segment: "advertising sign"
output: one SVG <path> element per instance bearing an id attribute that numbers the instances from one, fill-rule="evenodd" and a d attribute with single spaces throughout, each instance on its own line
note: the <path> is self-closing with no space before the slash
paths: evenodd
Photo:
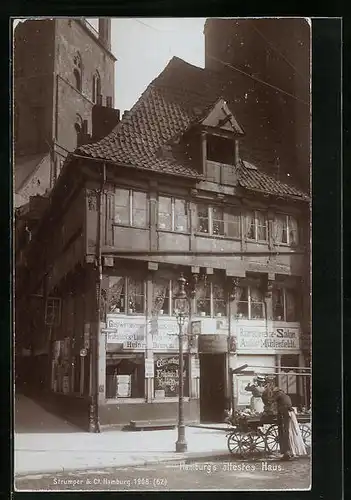
<path id="1" fill-rule="evenodd" d="M 165 397 L 175 397 L 178 395 L 179 381 L 179 356 L 160 356 L 155 361 L 154 385 L 155 393 L 162 394 L 157 391 L 164 391 Z M 184 394 L 186 397 L 188 383 L 187 380 L 187 357 L 184 360 Z"/>
<path id="2" fill-rule="evenodd" d="M 238 324 L 236 329 L 237 333 L 237 347 L 238 351 L 242 350 L 265 351 L 283 351 L 300 350 L 300 328 L 297 326 L 282 326 L 271 323 L 267 325 L 255 325 L 252 321 L 245 324 Z"/>
<path id="3" fill-rule="evenodd" d="M 154 361 L 152 357 L 151 359 L 145 358 L 145 359 L 145 378 L 153 378 L 154 376 Z"/>
<path id="4" fill-rule="evenodd" d="M 240 406 L 249 406 L 252 395 L 252 393 L 248 391 L 245 390 L 245 387 L 249 384 L 247 383 L 252 383 L 253 379 L 253 375 L 234 375 L 234 380 L 236 384 L 237 404 Z"/>
<path id="5" fill-rule="evenodd" d="M 156 351 L 179 350 L 179 329 L 176 318 L 152 318 L 147 325 L 145 317 L 136 317 L 117 314 L 111 314 L 107 316 L 107 325 L 104 331 L 106 335 L 107 344 L 112 344 L 122 350 L 131 351 L 141 351 L 147 348 L 146 336 L 148 332 L 150 335 L 150 343 L 149 347 Z M 187 350 L 188 341 L 187 332 L 188 326 L 186 321 L 183 327 L 184 338 L 183 336 L 183 348 Z"/>
<path id="6" fill-rule="evenodd" d="M 107 329 L 106 337 L 107 343 L 114 344 L 121 344 L 122 350 L 145 350 L 146 346 L 146 323 L 145 318 L 135 317 L 137 318 L 117 315 L 107 315 Z"/>

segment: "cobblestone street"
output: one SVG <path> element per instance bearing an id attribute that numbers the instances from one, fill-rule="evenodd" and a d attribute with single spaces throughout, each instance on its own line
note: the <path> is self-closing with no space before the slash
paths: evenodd
<path id="1" fill-rule="evenodd" d="M 182 462 L 136 467 L 121 467 L 110 469 L 99 469 L 87 472 L 83 471 L 50 475 L 39 475 L 17 478 L 15 485 L 17 490 L 54 490 L 75 491 L 79 490 L 128 491 L 136 490 L 151 491 L 215 489 L 220 490 L 259 490 L 308 489 L 310 485 L 310 459 L 303 458 L 286 462 L 261 460 L 257 461 L 200 461 L 188 463 Z"/>

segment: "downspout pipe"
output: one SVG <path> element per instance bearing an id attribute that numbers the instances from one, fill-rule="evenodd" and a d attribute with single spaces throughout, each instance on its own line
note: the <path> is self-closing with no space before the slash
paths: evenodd
<path id="1" fill-rule="evenodd" d="M 101 166 L 101 182 L 98 194 L 98 211 L 97 230 L 96 247 L 95 270 L 96 312 L 96 316 L 94 332 L 92 343 L 92 391 L 90 411 L 89 422 L 89 432 L 100 433 L 99 410 L 99 344 L 100 332 L 101 310 L 101 295 L 102 273 L 102 233 L 103 211 L 103 198 L 106 182 L 106 165 L 104 162 Z"/>

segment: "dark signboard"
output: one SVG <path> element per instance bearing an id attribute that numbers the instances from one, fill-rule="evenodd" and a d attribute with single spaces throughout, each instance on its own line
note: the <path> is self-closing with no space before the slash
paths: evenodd
<path id="1" fill-rule="evenodd" d="M 154 364 L 154 384 L 155 398 L 174 397 L 178 396 L 179 390 L 179 356 L 161 355 L 156 357 Z M 188 396 L 188 357 L 184 355 L 184 396 Z"/>
<path id="2" fill-rule="evenodd" d="M 219 334 L 209 335 L 199 335 L 199 353 L 226 353 L 228 350 L 228 339 L 227 335 Z"/>

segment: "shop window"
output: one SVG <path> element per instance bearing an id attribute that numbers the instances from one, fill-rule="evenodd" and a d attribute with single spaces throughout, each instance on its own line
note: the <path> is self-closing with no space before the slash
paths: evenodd
<path id="1" fill-rule="evenodd" d="M 212 287 L 213 303 L 213 308 L 214 316 L 226 316 L 226 303 L 224 290 L 223 286 L 218 285 L 220 284 L 213 283 Z"/>
<path id="2" fill-rule="evenodd" d="M 156 355 L 154 362 L 154 395 L 155 399 L 163 399 L 169 397 L 177 397 L 179 393 L 179 356 L 167 355 Z M 188 356 L 184 354 L 184 365 L 183 378 L 184 382 L 183 389 L 185 398 L 189 396 L 189 379 L 188 360 Z"/>
<path id="3" fill-rule="evenodd" d="M 184 200 L 168 197 L 160 196 L 158 202 L 158 228 L 161 230 L 165 230 L 179 232 L 188 232 L 188 211 L 187 202 Z"/>
<path id="4" fill-rule="evenodd" d="M 272 297 L 273 301 L 273 316 L 274 320 L 279 321 L 283 321 L 292 322 L 297 321 L 297 313 L 295 291 L 287 288 L 274 288 Z"/>
<path id="5" fill-rule="evenodd" d="M 107 353 L 106 366 L 106 399 L 131 398 L 143 398 L 145 395 L 145 365 L 144 354 L 129 355 L 116 355 L 111 353 Z"/>
<path id="6" fill-rule="evenodd" d="M 179 290 L 179 285 L 177 280 L 166 280 L 159 278 L 153 282 L 153 313 L 161 315 L 176 315 L 176 297 Z"/>
<path id="7" fill-rule="evenodd" d="M 127 287 L 128 293 L 127 297 L 128 301 L 128 314 L 143 314 L 145 311 L 145 281 L 131 278 L 128 278 L 127 283 Z"/>
<path id="8" fill-rule="evenodd" d="M 196 314 L 203 316 L 211 316 L 211 293 L 212 283 L 207 280 L 203 280 L 197 285 L 196 292 Z"/>
<path id="9" fill-rule="evenodd" d="M 298 234 L 298 225 L 297 221 L 294 217 L 289 215 L 278 214 L 275 216 L 274 229 L 274 239 L 277 244 L 284 244 L 292 246 L 298 245 L 299 241 Z"/>
<path id="10" fill-rule="evenodd" d="M 211 207 L 200 203 L 197 207 L 197 231 L 201 233 L 206 233 L 215 236 L 224 236 L 232 238 L 240 238 L 241 232 L 240 228 L 241 226 L 241 218 L 240 213 L 236 209 L 227 207 L 224 209 L 220 207 Z"/>
<path id="11" fill-rule="evenodd" d="M 250 240 L 259 241 L 268 241 L 268 219 L 266 213 L 259 211 L 253 211 L 246 214 L 246 226 L 245 230 L 246 238 Z"/>
<path id="12" fill-rule="evenodd" d="M 115 215 L 114 220 L 116 224 L 124 225 L 142 228 L 146 227 L 148 223 L 148 217 L 147 194 L 143 192 L 128 190 L 129 189 L 116 188 L 115 193 Z"/>
<path id="13" fill-rule="evenodd" d="M 45 319 L 45 324 L 51 326 L 59 326 L 61 321 L 61 299 L 59 298 L 55 298 L 49 297 L 46 302 Z"/>
<path id="14" fill-rule="evenodd" d="M 109 287 L 107 297 L 107 313 L 125 313 L 125 293 L 126 277 L 109 276 Z"/>
<path id="15" fill-rule="evenodd" d="M 263 294 L 258 287 L 250 286 L 239 287 L 239 295 L 237 305 L 237 312 L 239 318 L 250 319 L 263 319 L 265 316 L 264 299 Z"/>
<path id="16" fill-rule="evenodd" d="M 114 313 L 131 314 L 143 314 L 145 311 L 145 283 L 143 280 L 135 279 L 132 277 L 123 277 L 109 276 L 109 288 L 107 296 L 107 313 L 110 314 Z"/>

